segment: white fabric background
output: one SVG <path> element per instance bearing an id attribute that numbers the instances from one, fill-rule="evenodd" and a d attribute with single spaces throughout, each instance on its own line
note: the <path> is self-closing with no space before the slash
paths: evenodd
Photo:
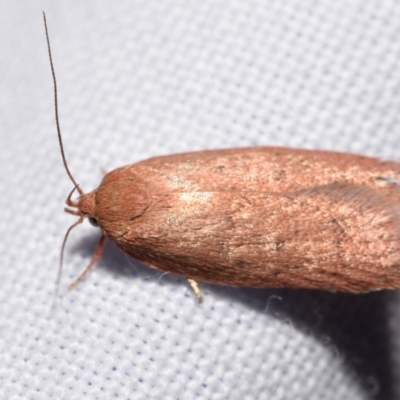
<path id="1" fill-rule="evenodd" d="M 0 3 L 0 152 L 0 399 L 400 399 L 400 313 L 397 293 L 378 293 L 360 296 L 307 291 L 234 289 L 200 284 L 206 301 L 199 306 L 183 278 L 161 274 L 128 258 L 109 242 L 96 270 L 75 290 L 68 293 L 65 288 L 89 261 L 99 233 L 87 223 L 75 230 L 67 246 L 60 302 L 55 315 L 49 315 L 62 236 L 74 218 L 62 212 L 63 202 L 72 187 L 61 164 L 53 113 L 53 92 L 41 13 L 46 10 L 59 86 L 61 123 L 69 166 L 84 190 L 92 190 L 101 179 L 101 166 L 108 170 L 152 156 L 199 149 L 269 144 L 355 152 L 400 160 L 400 4 L 395 1 L 316 1 L 198 0 L 128 1 L 24 1 Z"/>

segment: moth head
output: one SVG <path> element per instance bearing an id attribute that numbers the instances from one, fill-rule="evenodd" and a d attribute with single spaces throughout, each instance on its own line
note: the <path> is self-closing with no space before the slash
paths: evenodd
<path id="1" fill-rule="evenodd" d="M 88 218 L 89 222 L 94 226 L 99 227 L 98 220 L 95 214 L 96 209 L 95 204 L 95 197 L 96 193 L 95 191 L 85 194 L 80 187 L 76 184 L 75 186 L 68 196 L 65 202 L 66 204 L 64 211 L 68 213 L 80 217 L 77 221 L 70 226 L 64 236 L 64 239 L 61 247 L 60 258 L 59 270 L 57 278 L 57 289 L 60 282 L 63 261 L 63 257 L 66 243 L 70 233 L 78 224 L 82 223 L 85 218 Z M 73 201 L 72 196 L 76 189 L 79 193 L 79 198 Z M 104 238 L 104 235 L 101 237 Z"/>
<path id="2" fill-rule="evenodd" d="M 63 256 L 66 243 L 70 233 L 73 228 L 82 223 L 85 218 L 88 218 L 89 222 L 95 227 L 99 227 L 98 220 L 96 216 L 96 206 L 95 201 L 96 191 L 85 194 L 79 186 L 75 185 L 74 189 L 70 193 L 65 201 L 66 205 L 64 211 L 68 213 L 80 217 L 77 221 L 70 226 L 65 234 L 61 249 L 60 256 L 60 261 L 59 276 L 61 275 L 61 272 L 63 260 Z M 72 196 L 75 190 L 78 190 L 79 194 L 79 198 L 73 201 Z"/>
<path id="3" fill-rule="evenodd" d="M 70 214 L 75 215 L 80 217 L 80 222 L 82 222 L 84 218 L 88 218 L 88 219 L 92 226 L 98 227 L 99 225 L 98 220 L 96 216 L 96 209 L 95 200 L 96 192 L 94 191 L 86 194 L 80 191 L 80 195 L 77 200 L 72 200 L 72 195 L 76 188 L 74 188 L 65 201 L 66 205 L 64 211 Z"/>

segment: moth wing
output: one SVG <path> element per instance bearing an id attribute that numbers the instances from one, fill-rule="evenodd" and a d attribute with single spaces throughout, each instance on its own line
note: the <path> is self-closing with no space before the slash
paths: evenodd
<path id="1" fill-rule="evenodd" d="M 169 194 L 137 220 L 136 228 L 141 230 L 131 242 L 140 242 L 134 251 L 125 250 L 132 255 L 161 269 L 196 279 L 241 286 L 274 287 L 297 287 L 352 291 L 363 291 L 400 286 L 400 208 L 397 202 L 366 186 L 347 184 L 330 184 L 299 191 L 282 193 L 245 191 L 181 192 Z M 158 221 L 157 226 L 151 225 L 154 220 Z"/>

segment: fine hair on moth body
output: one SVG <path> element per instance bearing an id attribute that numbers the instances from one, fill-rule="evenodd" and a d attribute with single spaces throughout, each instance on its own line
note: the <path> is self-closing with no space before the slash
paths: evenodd
<path id="1" fill-rule="evenodd" d="M 106 236 L 130 256 L 163 272 L 173 273 L 185 277 L 200 301 L 202 297 L 196 281 L 236 286 L 275 288 L 287 287 L 359 293 L 379 290 L 400 288 L 400 163 L 346 153 L 267 146 L 191 152 L 151 158 L 137 163 L 118 168 L 106 174 L 97 189 L 85 194 L 69 171 L 63 149 L 58 115 L 57 88 L 45 16 L 44 18 L 49 55 L 54 86 L 56 124 L 63 162 L 73 187 L 66 200 L 66 212 L 79 218 L 66 232 L 61 250 L 57 286 L 60 281 L 65 244 L 71 230 L 86 218 L 101 231 L 101 236 L 89 264 L 70 287 L 72 288 L 87 275 L 101 255 Z M 79 198 L 71 199 L 76 189 Z"/>

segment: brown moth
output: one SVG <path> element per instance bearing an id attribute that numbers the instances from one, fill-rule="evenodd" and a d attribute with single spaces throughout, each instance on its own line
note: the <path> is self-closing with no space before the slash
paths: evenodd
<path id="1" fill-rule="evenodd" d="M 71 200 L 72 193 L 67 197 L 65 211 L 79 217 L 78 221 L 67 231 L 62 248 L 62 254 L 69 231 L 86 218 L 100 228 L 102 235 L 91 261 L 74 285 L 86 275 L 100 256 L 106 236 L 129 255 L 160 270 L 180 275 L 188 279 L 200 299 L 195 280 L 235 286 L 321 289 L 333 291 L 362 292 L 400 287 L 400 164 L 346 153 L 273 147 L 257 147 L 194 152 L 153 158 L 116 169 L 105 176 L 96 190 L 86 194 L 81 190 L 68 169 L 63 151 L 57 111 L 57 89 L 46 27 L 49 54 L 54 83 L 57 127 L 64 165 L 79 195 L 77 200 Z"/>

